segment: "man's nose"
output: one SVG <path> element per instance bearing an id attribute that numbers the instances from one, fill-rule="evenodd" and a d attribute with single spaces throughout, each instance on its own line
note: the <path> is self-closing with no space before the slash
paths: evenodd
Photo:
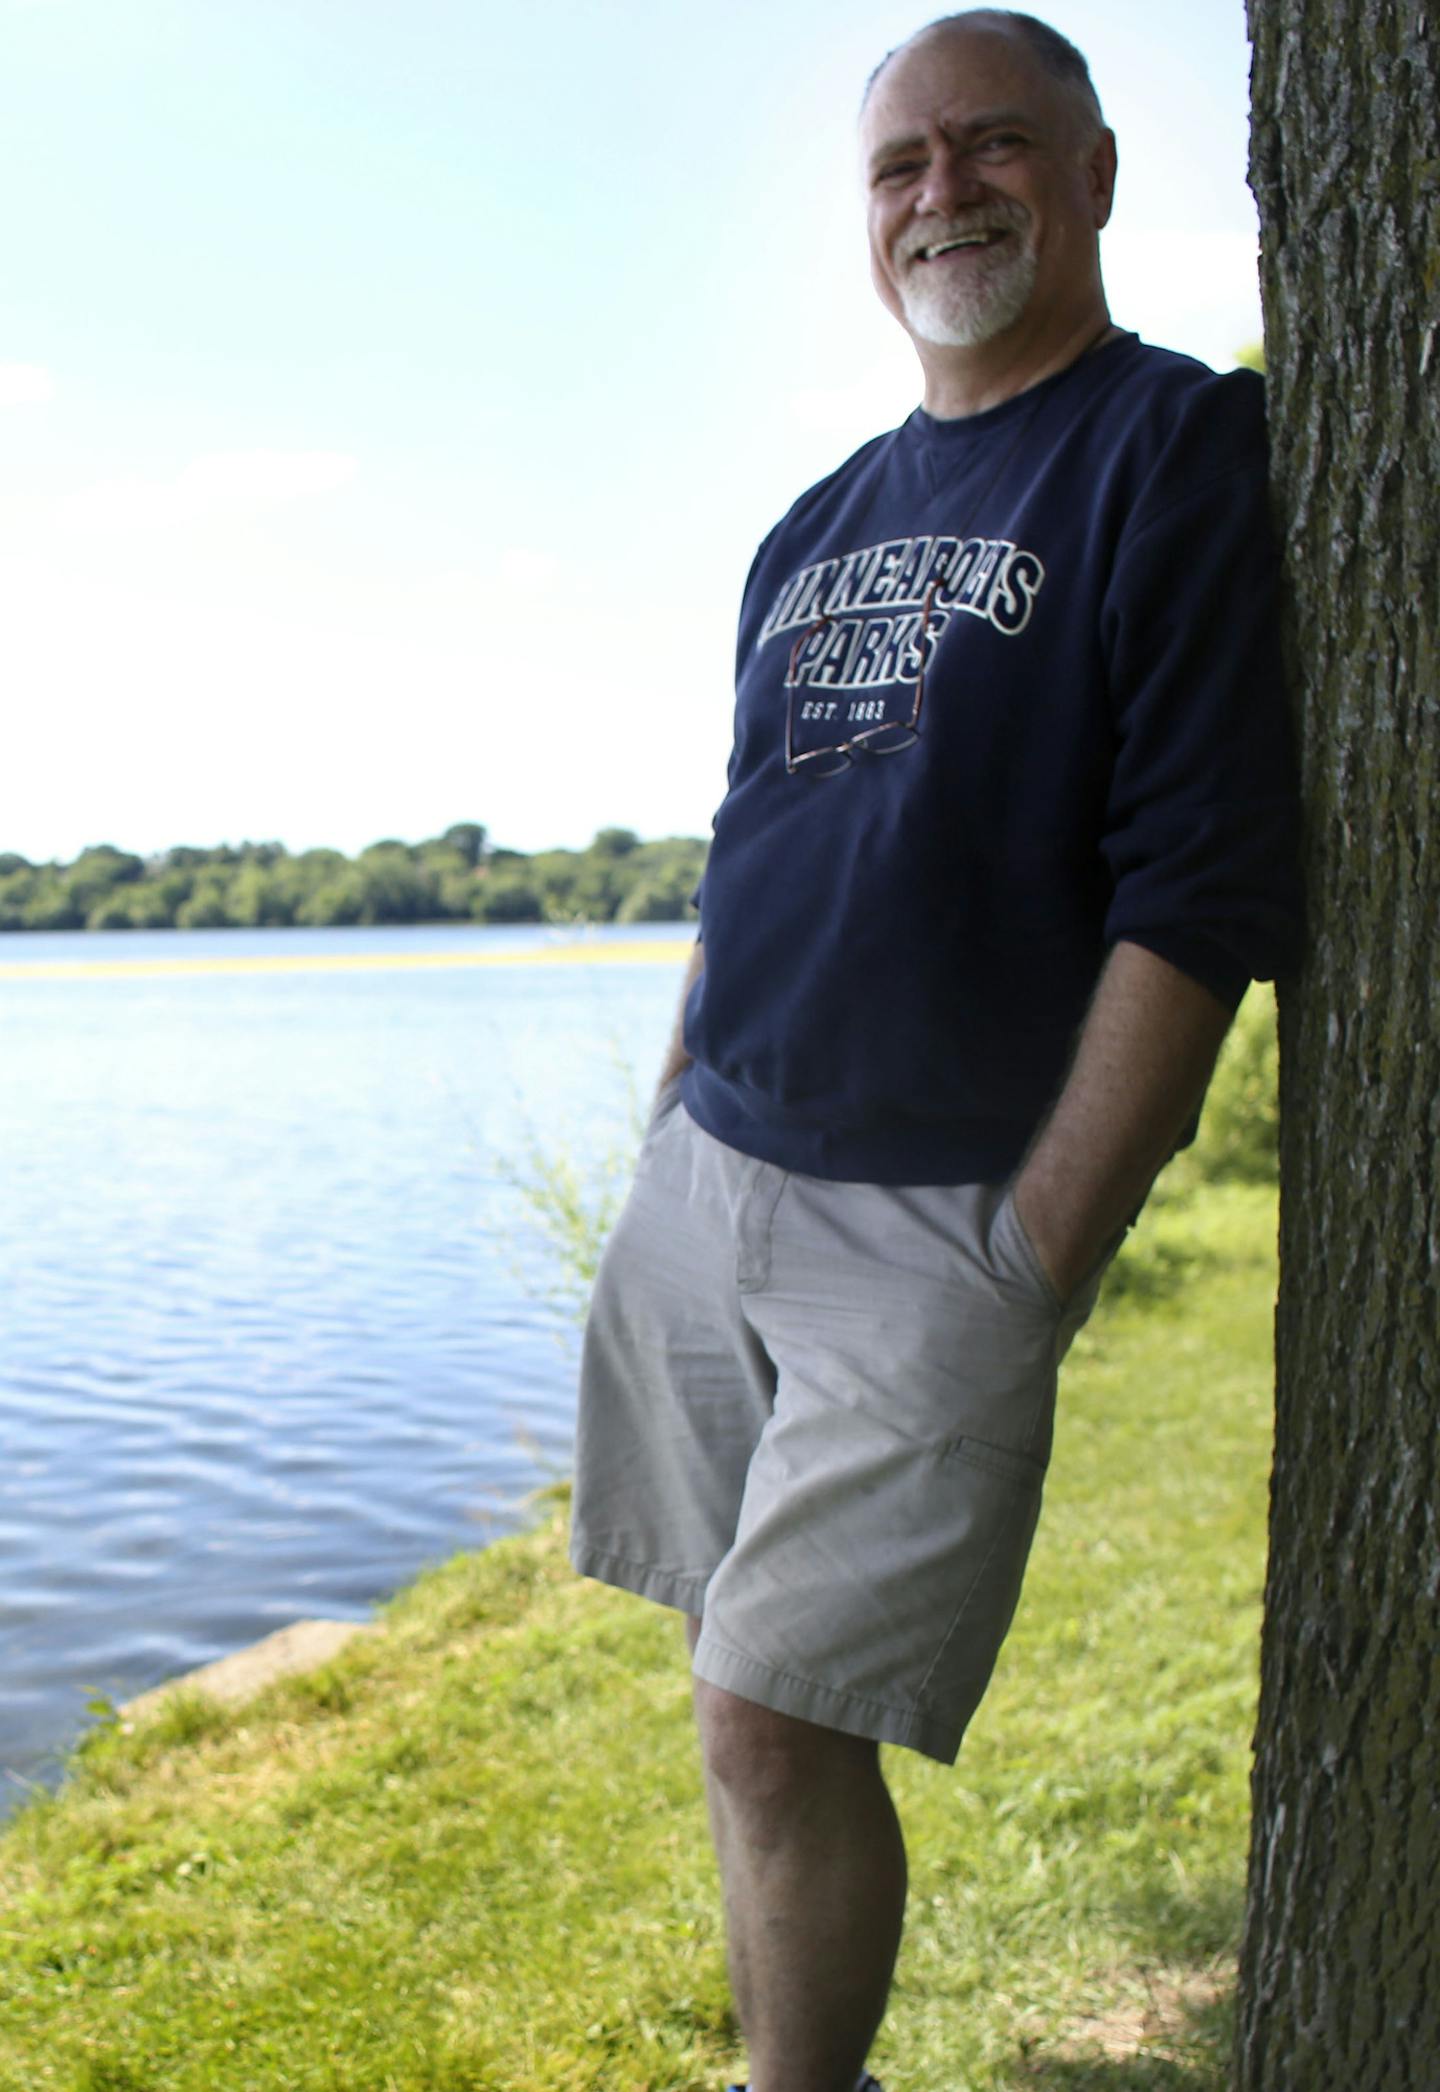
<path id="1" fill-rule="evenodd" d="M 917 203 L 921 210 L 943 216 L 952 214 L 959 209 L 971 207 L 984 200 L 987 193 L 986 186 L 973 159 L 946 144 L 933 151 L 927 166 Z"/>

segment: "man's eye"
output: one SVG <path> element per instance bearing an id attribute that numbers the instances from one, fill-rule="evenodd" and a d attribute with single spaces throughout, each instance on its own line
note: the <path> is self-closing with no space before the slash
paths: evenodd
<path id="1" fill-rule="evenodd" d="M 976 149 L 979 154 L 997 155 L 1006 153 L 1024 145 L 1026 141 L 1021 133 L 996 133 L 982 139 Z"/>
<path id="2" fill-rule="evenodd" d="M 913 162 L 891 163 L 881 169 L 875 177 L 877 184 L 890 184 L 902 182 L 912 177 L 918 170 L 919 163 Z"/>

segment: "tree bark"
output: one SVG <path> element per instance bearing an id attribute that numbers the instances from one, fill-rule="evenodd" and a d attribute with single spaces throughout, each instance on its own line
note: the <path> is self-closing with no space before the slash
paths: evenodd
<path id="1" fill-rule="evenodd" d="M 1286 557 L 1291 675 L 1300 724 L 1310 922 L 1306 964 L 1281 997 L 1281 1286 L 1277 1322 L 1277 1429 L 1236 2066 L 1237 2092 L 1435 2092 L 1440 2085 L 1440 1332 L 1440 994 L 1440 700 L 1436 687 L 1440 618 L 1440 0 L 1247 0 L 1254 49 L 1251 183 L 1259 203 L 1274 485 Z"/>

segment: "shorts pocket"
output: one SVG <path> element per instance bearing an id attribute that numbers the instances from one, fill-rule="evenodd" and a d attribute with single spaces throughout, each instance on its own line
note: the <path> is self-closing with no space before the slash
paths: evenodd
<path id="1" fill-rule="evenodd" d="M 1040 1458 L 970 1437 L 954 1440 L 942 1456 L 941 1469 L 949 1488 L 949 1537 L 941 1572 L 952 1596 L 941 1635 L 920 1684 L 918 1703 L 925 1713 L 961 1733 L 984 1694 L 1017 1606 L 1042 1502 L 1045 1466 Z"/>
<path id="2" fill-rule="evenodd" d="M 962 1437 L 941 1448 L 942 1459 L 958 1461 L 1003 1482 L 1009 1482 L 1021 1488 L 1034 1488 L 1042 1482 L 1046 1466 L 1045 1461 L 1030 1453 L 1000 1446 L 971 1437 Z"/>
<path id="3" fill-rule="evenodd" d="M 657 1093 L 649 1118 L 641 1138 L 640 1157 L 644 1156 L 662 1129 L 674 1115 L 681 1102 L 681 1078 L 678 1074 L 665 1083 Z"/>
<path id="4" fill-rule="evenodd" d="M 990 1255 L 1003 1271 L 1013 1276 L 1019 1276 L 1052 1316 L 1059 1317 L 1065 1309 L 1042 1264 L 1018 1213 L 1012 1187 L 1006 1190 L 993 1216 L 990 1235 Z"/>
<path id="5" fill-rule="evenodd" d="M 651 1113 L 651 1123 L 655 1123 L 670 1112 L 680 1100 L 682 1076 L 683 1071 L 671 1077 L 658 1089 Z"/>

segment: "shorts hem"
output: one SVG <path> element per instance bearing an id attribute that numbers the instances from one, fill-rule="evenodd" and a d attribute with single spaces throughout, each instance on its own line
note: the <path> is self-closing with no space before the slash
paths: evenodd
<path id="1" fill-rule="evenodd" d="M 665 1606 L 696 1616 L 702 1612 L 704 1595 L 710 1579 L 710 1572 L 674 1570 L 639 1562 L 572 1540 L 569 1552 L 570 1562 L 579 1574 Z"/>
<path id="2" fill-rule="evenodd" d="M 840 1691 L 768 1666 L 727 1646 L 706 1626 L 701 1632 L 691 1664 L 695 1675 L 712 1685 L 780 1713 L 850 1735 L 907 1748 L 943 1764 L 952 1766 L 958 1755 L 965 1727 L 858 1694 Z"/>

